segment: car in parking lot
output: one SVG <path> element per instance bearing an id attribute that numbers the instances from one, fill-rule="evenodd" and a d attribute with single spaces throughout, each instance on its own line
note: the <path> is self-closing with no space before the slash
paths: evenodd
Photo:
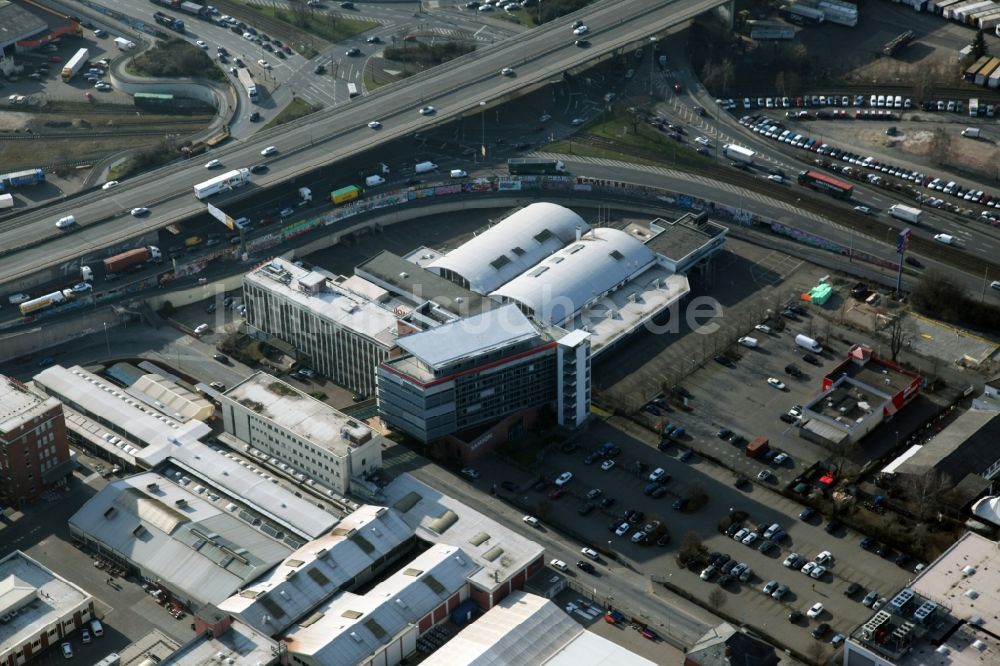
<path id="1" fill-rule="evenodd" d="M 739 528 L 731 537 L 736 541 L 742 542 L 743 539 L 749 534 L 750 534 L 751 530 L 744 528 Z"/>
<path id="2" fill-rule="evenodd" d="M 770 596 L 779 585 L 778 581 L 774 580 L 770 580 L 763 586 L 762 591 L 766 595 Z"/>
<path id="3" fill-rule="evenodd" d="M 461 470 L 461 474 L 466 477 L 474 480 L 480 478 L 481 475 L 479 471 L 470 467 L 468 467 Z"/>
<path id="4" fill-rule="evenodd" d="M 572 472 L 567 471 L 562 473 L 556 478 L 554 482 L 556 486 L 563 486 L 569 482 L 573 477 Z"/>
<path id="5" fill-rule="evenodd" d="M 811 633 L 812 637 L 818 639 L 822 639 L 830 630 L 830 625 L 827 623 L 821 623 L 815 627 Z"/>
<path id="6" fill-rule="evenodd" d="M 870 590 L 865 596 L 862 601 L 862 604 L 867 607 L 871 607 L 879 598 L 878 592 L 875 590 Z"/>
<path id="7" fill-rule="evenodd" d="M 615 465 L 615 460 L 605 460 L 601 465 L 601 469 L 604 471 L 610 471 Z"/>
<path id="8" fill-rule="evenodd" d="M 70 659 L 74 657 L 74 653 L 70 642 L 63 642 L 61 645 L 62 654 L 65 659 Z"/>
<path id="9" fill-rule="evenodd" d="M 624 536 L 629 530 L 631 526 L 629 522 L 621 522 L 615 530 L 616 536 Z"/>

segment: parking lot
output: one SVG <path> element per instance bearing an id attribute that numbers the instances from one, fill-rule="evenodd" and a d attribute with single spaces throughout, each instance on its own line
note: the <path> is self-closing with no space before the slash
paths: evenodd
<path id="1" fill-rule="evenodd" d="M 826 532 L 827 520 L 819 515 L 806 522 L 798 517 L 804 507 L 757 484 L 735 488 L 733 473 L 695 454 L 682 463 L 676 447 L 660 452 L 652 435 L 633 438 L 609 423 L 595 423 L 577 442 L 577 450 L 558 450 L 547 455 L 541 472 L 544 479 L 553 479 L 564 471 L 574 474 L 560 497 L 549 497 L 557 487 L 519 488 L 515 498 L 548 525 L 574 532 L 585 545 L 620 556 L 645 575 L 661 576 L 697 597 L 707 607 L 712 607 L 711 592 L 718 588 L 716 575 L 706 582 L 699 579 L 700 566 L 694 571 L 680 568 L 675 557 L 687 532 L 698 534 L 708 553 L 728 553 L 734 561 L 747 563 L 754 573 L 747 581 L 727 584 L 721 608 L 728 614 L 759 629 L 805 653 L 814 641 L 809 632 L 822 621 L 832 625 L 826 641 L 836 633 L 847 633 L 871 612 L 859 602 L 871 588 L 886 597 L 906 582 L 909 572 L 858 547 L 861 536 L 840 526 L 831 533 Z M 760 536 L 751 546 L 736 542 L 719 531 L 719 522 L 735 511 L 746 512 L 745 526 L 751 530 L 776 523 L 789 535 L 766 554 L 759 552 Z M 781 564 L 792 551 L 810 560 L 825 549 L 834 556 L 824 575 L 816 580 Z M 632 535 L 652 521 L 659 521 L 671 536 L 669 544 L 632 543 Z M 621 449 L 610 469 L 603 470 L 600 459 L 587 465 L 584 458 L 610 441 Z M 818 600 L 824 604 L 825 612 L 814 620 L 799 620 L 800 630 L 788 632 L 790 611 L 805 611 Z M 651 472 L 660 466 L 671 479 L 663 484 L 668 492 L 658 500 L 645 494 Z M 790 591 L 779 601 L 764 595 L 760 589 L 771 579 L 788 585 Z M 623 512 L 630 509 L 645 513 L 620 537 L 611 529 L 620 525 Z M 680 497 L 694 498 L 703 492 L 705 505 L 676 511 L 673 503 Z M 852 581 L 864 588 L 849 599 L 843 594 Z M 598 570 L 615 565 L 610 558 L 601 557 Z M 581 518 L 580 508 L 588 502 L 597 506 Z M 586 494 L 596 487 L 602 490 L 601 496 L 589 500 Z M 600 501 L 611 496 L 613 505 L 601 508 Z M 528 485 L 525 479 L 511 478 L 502 480 Z"/>

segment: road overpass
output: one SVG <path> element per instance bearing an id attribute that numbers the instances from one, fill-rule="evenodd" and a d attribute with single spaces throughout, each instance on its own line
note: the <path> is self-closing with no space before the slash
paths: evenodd
<path id="1" fill-rule="evenodd" d="M 251 140 L 211 152 L 230 169 L 262 161 L 259 150 L 268 145 L 278 146 L 279 154 L 268 159 L 270 173 L 254 178 L 255 187 L 274 185 L 293 176 L 378 147 L 380 144 L 455 118 L 517 95 L 520 91 L 541 84 L 582 63 L 613 53 L 729 1 L 725 0 L 605 0 L 582 11 L 379 90 L 351 104 L 321 112 L 258 135 Z M 72 274 L 81 257 L 98 257 L 108 248 L 204 211 L 204 204 L 193 197 L 192 186 L 212 175 L 199 159 L 162 168 L 126 181 L 109 191 L 97 191 L 21 214 L 0 224 L 0 252 L 8 252 L 0 261 L 0 291 L 17 291 L 27 276 L 49 269 L 51 278 Z M 590 28 L 588 49 L 575 46 L 571 23 L 581 17 Z M 58 232 L 54 222 L 68 213 L 75 216 L 81 228 L 71 232 Z M 231 204 L 255 189 L 246 188 L 212 200 L 218 205 Z M 152 216 L 142 219 L 132 218 L 127 211 L 140 206 L 152 208 Z M 438 109 L 434 117 L 421 116 L 417 110 L 428 103 Z M 516 77 L 499 76 L 502 67 L 515 67 Z M 374 132 L 366 126 L 370 120 L 381 120 L 383 128 Z"/>

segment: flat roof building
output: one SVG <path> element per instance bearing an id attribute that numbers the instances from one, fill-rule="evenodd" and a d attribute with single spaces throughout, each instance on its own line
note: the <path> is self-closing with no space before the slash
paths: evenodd
<path id="1" fill-rule="evenodd" d="M 359 278 L 344 278 L 318 268 L 307 269 L 276 257 L 244 275 L 244 299 L 247 306 L 247 324 L 252 334 L 264 339 L 277 338 L 293 348 L 300 363 L 310 366 L 333 381 L 354 391 L 367 395 L 374 394 L 374 368 L 395 350 L 398 317 L 410 308 L 404 304 L 396 304 L 387 292 Z"/>
<path id="2" fill-rule="evenodd" d="M 18 380 L 0 375 L 0 501 L 18 507 L 35 499 L 47 490 L 64 484 L 72 470 L 63 405 L 54 397 L 40 397 Z"/>
<path id="3" fill-rule="evenodd" d="M 93 597 L 76 585 L 60 576 L 19 550 L 15 550 L 0 560 L 0 630 L 0 664 L 21 664 L 29 662 L 46 650 L 55 646 L 94 617 Z"/>
<path id="4" fill-rule="evenodd" d="M 362 422 L 346 415 L 279 379 L 264 372 L 258 372 L 225 392 L 221 397 L 221 409 L 226 431 L 239 439 L 264 452 L 283 461 L 312 481 L 343 495 L 349 492 L 352 478 L 362 477 L 381 466 L 381 437 Z"/>
<path id="5" fill-rule="evenodd" d="M 203 632 L 164 658 L 156 662 L 157 666 L 216 666 L 223 664 L 230 666 L 273 666 L 279 663 L 279 647 L 277 642 L 271 638 L 238 621 L 226 622 L 223 631 Z"/>

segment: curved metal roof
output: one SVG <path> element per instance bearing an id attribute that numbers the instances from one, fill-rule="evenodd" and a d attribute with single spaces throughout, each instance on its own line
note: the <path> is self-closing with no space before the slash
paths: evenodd
<path id="1" fill-rule="evenodd" d="M 574 240 L 577 230 L 584 233 L 590 229 L 589 225 L 572 210 L 556 204 L 542 202 L 532 204 L 518 211 L 429 265 L 428 269 L 440 275 L 450 271 L 467 280 L 472 291 L 482 294 L 491 292 Z"/>
<path id="2" fill-rule="evenodd" d="M 491 297 L 505 302 L 512 301 L 529 308 L 535 317 L 542 322 L 559 325 L 581 310 L 589 301 L 599 298 L 643 272 L 656 262 L 656 254 L 642 243 L 621 230 L 598 227 L 582 238 L 550 256 L 536 266 L 491 293 Z"/>

